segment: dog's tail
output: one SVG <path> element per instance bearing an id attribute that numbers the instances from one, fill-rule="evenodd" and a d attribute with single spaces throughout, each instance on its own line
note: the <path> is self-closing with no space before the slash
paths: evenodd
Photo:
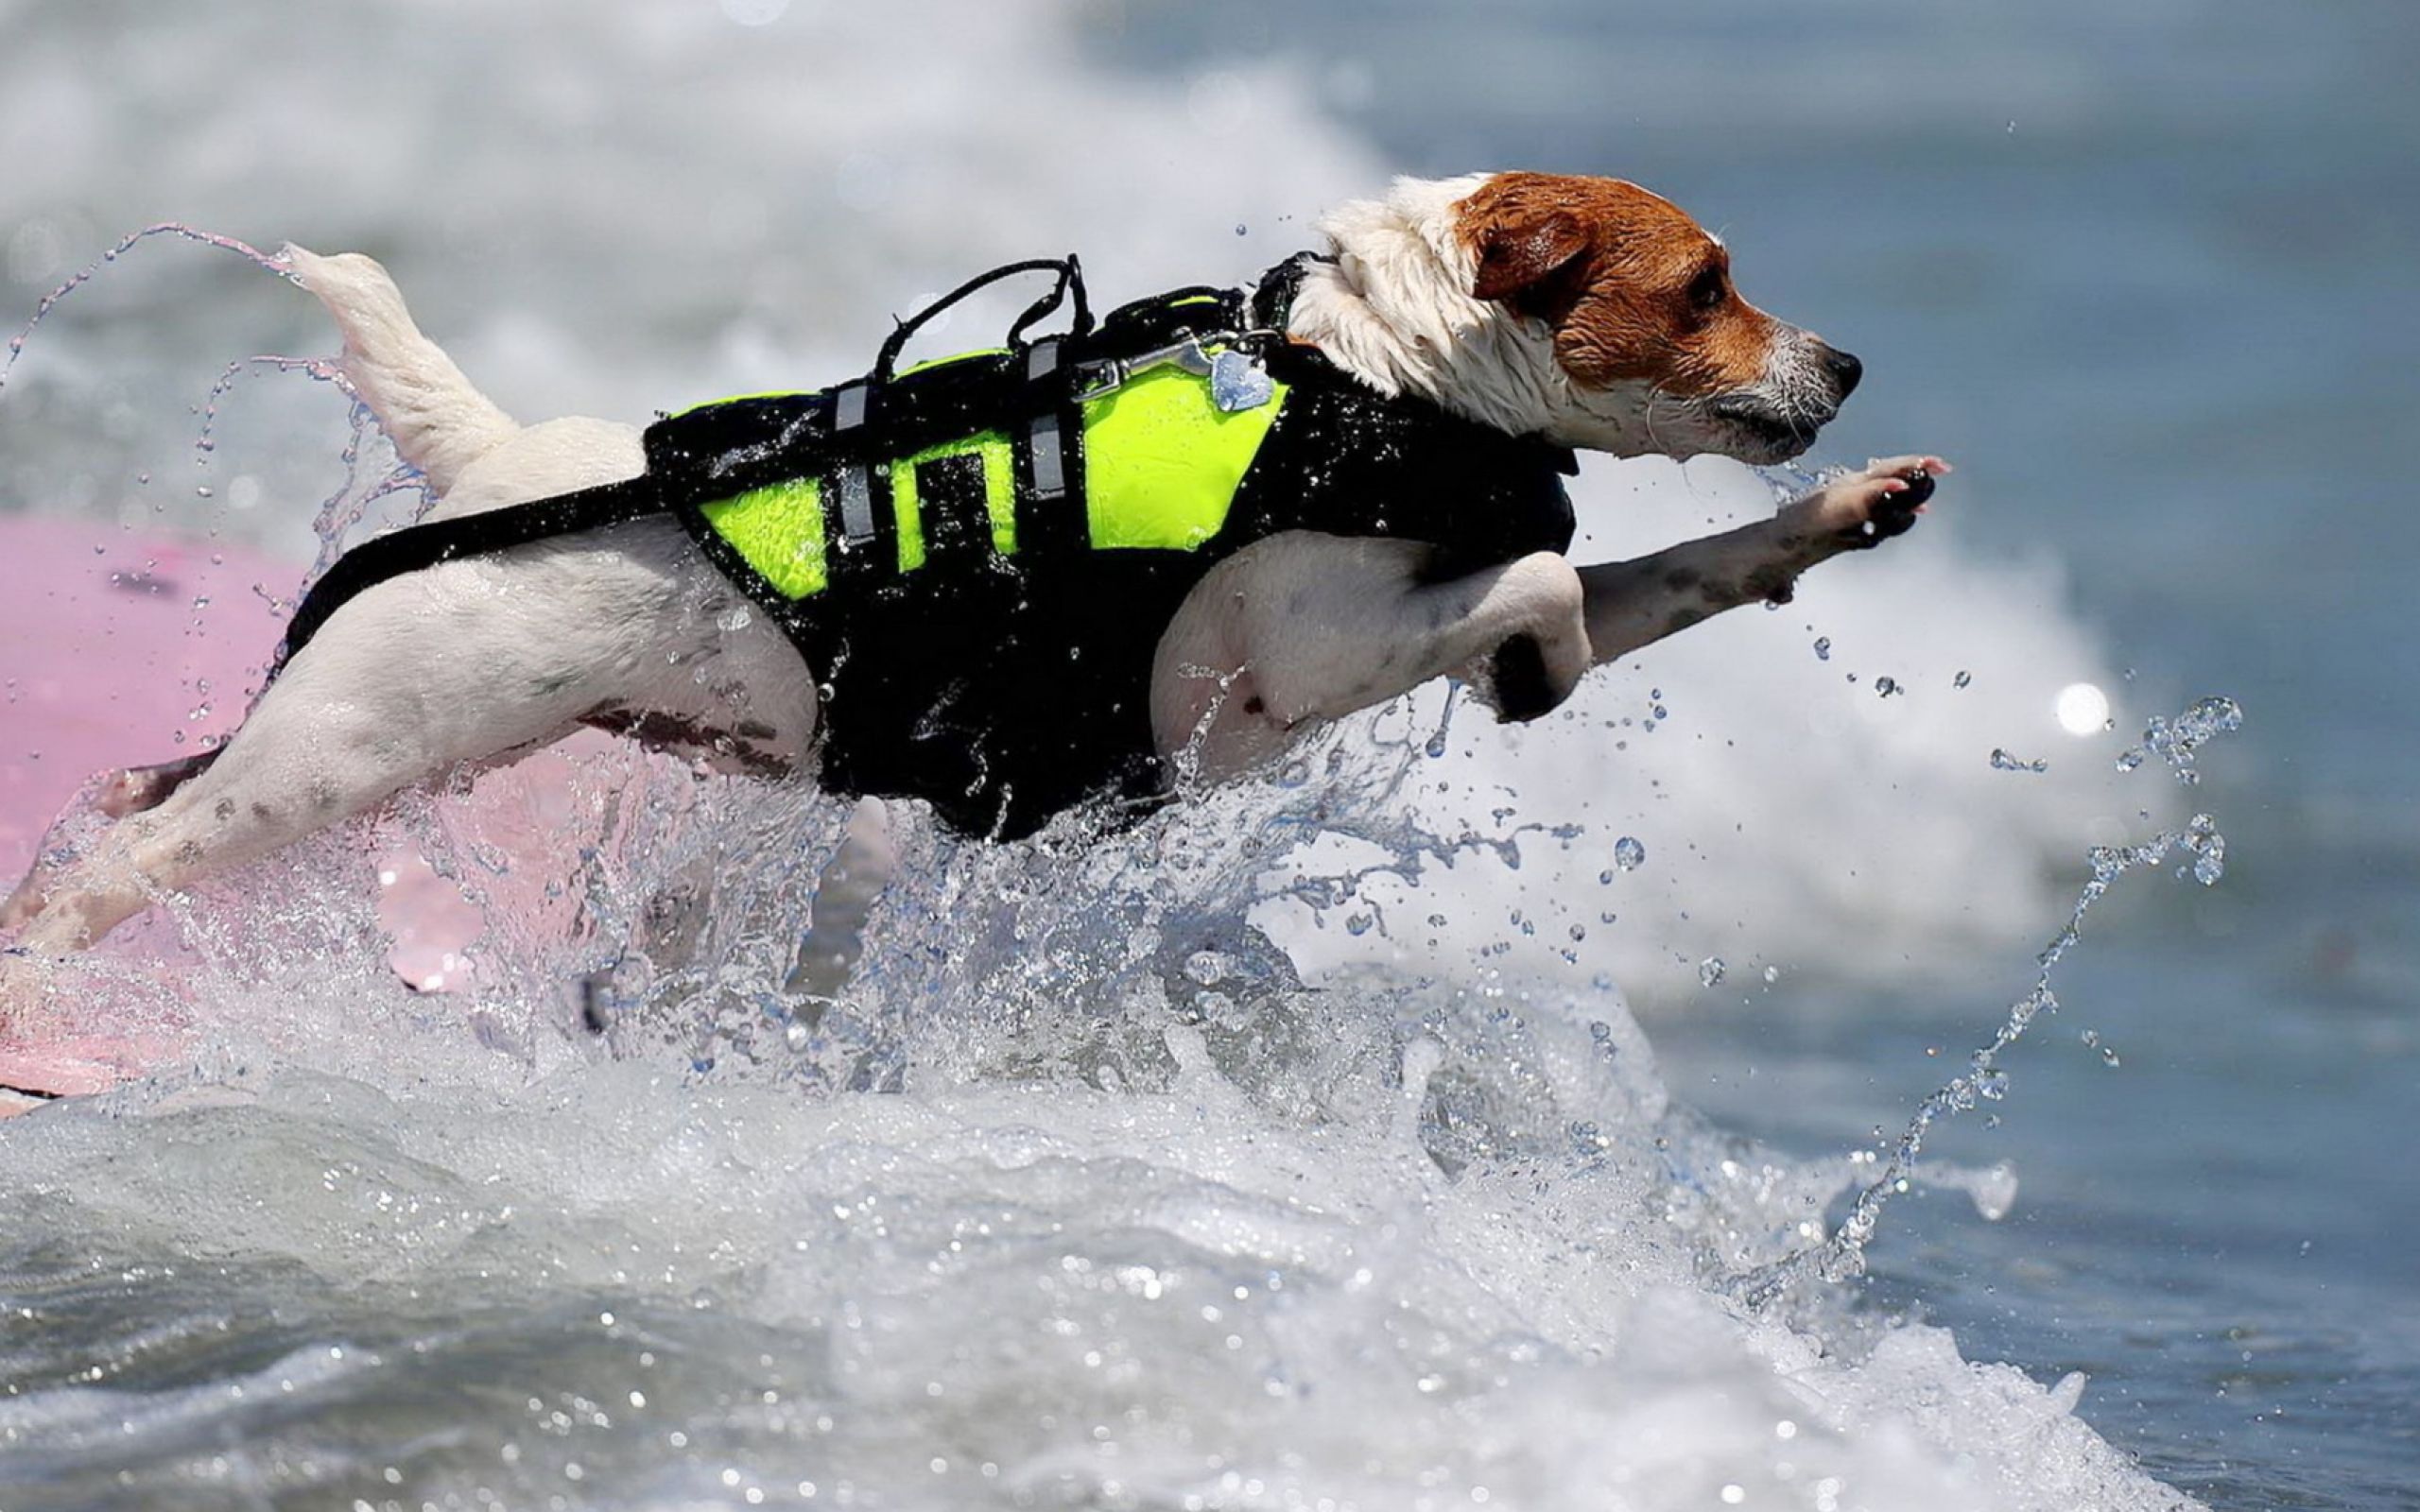
<path id="1" fill-rule="evenodd" d="M 357 253 L 321 256 L 289 244 L 281 255 L 337 320 L 345 337 L 342 368 L 406 462 L 422 471 L 440 498 L 449 491 L 461 470 L 521 429 L 517 422 L 478 391 L 447 354 L 416 327 L 392 279 L 376 261 Z"/>

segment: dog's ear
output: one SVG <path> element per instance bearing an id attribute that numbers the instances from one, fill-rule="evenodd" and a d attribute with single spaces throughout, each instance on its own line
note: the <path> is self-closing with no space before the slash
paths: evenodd
<path id="1" fill-rule="evenodd" d="M 1578 266 L 1589 244 L 1588 232 L 1578 215 L 1561 209 L 1531 210 L 1525 214 L 1508 207 L 1477 230 L 1478 268 L 1472 294 L 1480 300 L 1504 301 L 1519 312 L 1553 321 L 1568 312 L 1579 291 Z"/>

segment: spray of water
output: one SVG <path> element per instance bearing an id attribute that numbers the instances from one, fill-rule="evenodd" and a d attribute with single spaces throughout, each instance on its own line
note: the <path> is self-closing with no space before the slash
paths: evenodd
<path id="1" fill-rule="evenodd" d="M 1922 1100 L 1876 1177 L 1859 1191 L 1847 1216 L 1828 1240 L 1738 1278 L 1732 1292 L 1754 1308 L 1767 1305 L 1812 1274 L 1831 1282 L 1853 1279 L 1865 1269 L 1865 1251 L 1892 1197 L 1906 1191 L 1933 1123 L 2006 1095 L 2009 1078 L 2000 1057 L 2037 1020 L 2059 1006 L 2050 980 L 2056 968 L 2080 939 L 2084 919 L 2122 875 L 2156 867 L 2180 850 L 2189 858 L 2180 873 L 2207 887 L 2223 876 L 2225 842 L 2209 814 L 2196 814 L 2182 829 L 2163 831 L 2138 844 L 2093 848 L 2087 855 L 2090 874 L 2076 897 L 2066 923 L 2036 955 L 2036 980 L 1988 1040 L 1969 1057 L 1968 1069 Z M 2140 745 L 2118 758 L 2121 769 L 2133 770 L 2152 754 L 2165 761 L 2180 782 L 2197 783 L 2196 757 L 2206 741 L 2240 727 L 2244 713 L 2233 699 L 2213 696 L 2199 700 L 2171 721 L 2154 715 Z M 2086 1040 L 2114 1067 L 2118 1057 L 2094 1036 Z"/>
<path id="2" fill-rule="evenodd" d="M 240 240 L 175 222 L 161 222 L 126 234 L 103 251 L 102 255 L 78 271 L 40 300 L 30 318 L 6 342 L 6 358 L 0 358 L 0 392 L 4 392 L 32 334 L 59 303 L 92 281 L 105 267 L 116 264 L 121 256 L 147 239 L 165 235 L 235 253 L 263 269 L 299 284 L 301 281 L 286 263 Z"/>

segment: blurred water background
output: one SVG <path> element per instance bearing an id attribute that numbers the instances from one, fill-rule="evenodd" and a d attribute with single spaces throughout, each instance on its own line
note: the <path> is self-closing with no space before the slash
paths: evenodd
<path id="1" fill-rule="evenodd" d="M 1028 969 L 1029 940 L 956 941 L 948 963 L 878 972 L 815 1073 L 683 1085 L 685 1056 L 608 1063 L 401 995 L 346 911 L 342 848 L 321 848 L 266 897 L 216 900 L 129 947 L 103 996 L 199 954 L 197 988 L 235 1046 L 179 1089 L 220 1100 L 50 1113 L 0 1127 L 0 1504 L 2171 1505 L 2162 1483 L 2219 1507 L 2408 1505 L 2420 1493 L 2420 733 L 2399 441 L 2420 397 L 2420 13 L 2362 1 L 828 7 L 803 0 L 174 9 L 0 0 L 5 285 L 23 311 L 128 230 L 173 218 L 262 244 L 366 250 L 395 271 L 423 322 L 509 410 L 632 418 L 717 393 L 800 387 L 859 369 L 890 318 L 973 271 L 1015 257 L 1081 249 L 1098 298 L 1237 278 L 1308 244 L 1316 209 L 1394 174 L 1507 166 L 1616 173 L 1667 193 L 1721 230 L 1750 297 L 1865 359 L 1868 377 L 1811 461 L 1926 449 L 1961 468 L 1922 531 L 1811 579 L 1798 605 L 1741 612 L 1593 683 L 1567 716 L 1514 732 L 1463 721 L 1395 799 L 1436 831 L 1534 828 L 1451 867 L 1254 902 L 1239 873 L 1176 900 L 1140 876 L 1215 837 L 1176 826 L 1131 868 L 1038 874 L 1147 929 Z M 315 308 L 237 259 L 146 241 L 60 305 L 0 394 L 0 508 L 309 561 L 314 504 L 340 487 L 341 401 L 303 379 L 244 369 L 221 397 L 205 452 L 197 411 L 228 364 L 255 352 L 325 353 Z M 1720 1275 L 1839 1200 L 1842 1151 L 1871 1147 L 1989 1036 L 2066 912 L 2086 849 L 2209 811 L 2229 841 L 2220 885 L 2137 879 L 2098 912 L 2057 992 L 2065 1006 L 2009 1057 L 2009 1097 L 1939 1130 L 1927 1154 L 1975 1172 L 2007 1161 L 2020 1179 L 2005 1220 L 1920 1185 L 1886 1215 L 1870 1281 L 1744 1323 Z M 1724 465 L 1591 462 L 1576 491 L 1595 550 L 1645 550 L 1771 502 L 1764 482 Z M 953 857 L 909 828 L 909 879 L 875 943 L 936 961 L 930 919 L 989 917 L 1024 863 Z M 1226 940 L 1207 986 L 1244 1003 L 1236 1042 L 1157 1044 L 1170 992 L 1136 987 L 1185 926 Z M 2221 692 L 2250 719 L 2189 787 L 2113 761 L 2152 716 Z M 0 706 L 17 865 L 73 780 L 39 769 L 42 731 Z M 196 612 L 210 634 L 267 650 L 274 620 L 243 593 Z M 723 818 L 827 833 L 824 810 L 716 795 Z M 1370 816 L 1332 848 L 1396 855 L 1419 842 Z M 1268 929 L 1329 995 L 1253 955 L 1241 920 Z M 2056 717 L 2062 690 L 2106 698 L 2115 728 Z M 871 1056 L 909 1095 L 841 1092 Z M 164 759 L 171 730 L 130 729 L 129 760 Z M 1435 698 L 1360 733 L 1426 732 Z M 1244 834 L 1300 795 L 1245 795 Z"/>

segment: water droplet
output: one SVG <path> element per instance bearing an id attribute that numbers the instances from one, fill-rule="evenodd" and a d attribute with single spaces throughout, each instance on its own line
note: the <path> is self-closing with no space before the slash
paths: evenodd
<path id="1" fill-rule="evenodd" d="M 2217 831 L 2213 818 L 2205 814 L 2198 814 L 2189 821 L 2184 838 L 2185 845 L 2194 857 L 2190 870 L 2195 881 L 2205 886 L 2214 885 L 2224 874 L 2225 837 Z"/>
<path id="2" fill-rule="evenodd" d="M 1763 980 L 1769 984 L 1777 983 L 1780 973 L 1777 967 L 1769 965 L 1763 969 Z"/>
<path id="3" fill-rule="evenodd" d="M 2055 994 L 2048 986 L 2037 986 L 2034 990 L 2012 1007 L 2011 1022 L 2019 1030 L 2030 1024 L 2033 1018 L 2044 1012 L 2054 1012 L 2058 1005 Z"/>
<path id="4" fill-rule="evenodd" d="M 1996 770 L 2014 772 L 2041 773 L 2048 771 L 2048 763 L 2046 759 L 2026 760 L 2015 757 L 2003 748 L 1995 747 L 1990 756 L 1990 765 Z"/>
<path id="5" fill-rule="evenodd" d="M 1832 644 L 1828 636 L 1818 638 L 1813 644 L 1814 653 L 1819 661 L 1829 661 Z"/>
<path id="6" fill-rule="evenodd" d="M 1876 690 L 1879 697 L 1887 698 L 1904 691 L 1893 677 L 1883 676 L 1876 679 Z"/>
<path id="7" fill-rule="evenodd" d="M 1614 858 L 1618 868 L 1623 871 L 1634 870 L 1644 864 L 1646 853 L 1643 844 L 1634 837 L 1626 835 L 1617 839 L 1614 850 Z"/>
<path id="8" fill-rule="evenodd" d="M 1699 978 L 1703 987 L 1710 988 L 1722 981 L 1726 969 L 1725 964 L 1720 957 L 1708 956 L 1701 962 L 1699 968 Z"/>
<path id="9" fill-rule="evenodd" d="M 1239 237 L 1245 236 L 1248 232 L 1248 228 L 1245 223 L 1239 222 L 1235 225 L 1235 234 Z"/>
<path id="10" fill-rule="evenodd" d="M 2168 764 L 2180 783 L 2196 784 L 2200 777 L 2194 764 L 2200 747 L 2217 735 L 2239 728 L 2244 718 L 2240 705 L 2226 697 L 2204 697 L 2171 720 L 2153 715 L 2148 722 L 2141 744 L 2121 753 L 2117 759 L 2119 771 L 2132 771 L 2155 755 Z"/>
<path id="11" fill-rule="evenodd" d="M 1972 676 L 1970 672 L 1965 670 L 1961 670 L 1954 676 L 1953 684 L 1954 688 L 1962 689 L 1968 687 L 1972 681 Z"/>

